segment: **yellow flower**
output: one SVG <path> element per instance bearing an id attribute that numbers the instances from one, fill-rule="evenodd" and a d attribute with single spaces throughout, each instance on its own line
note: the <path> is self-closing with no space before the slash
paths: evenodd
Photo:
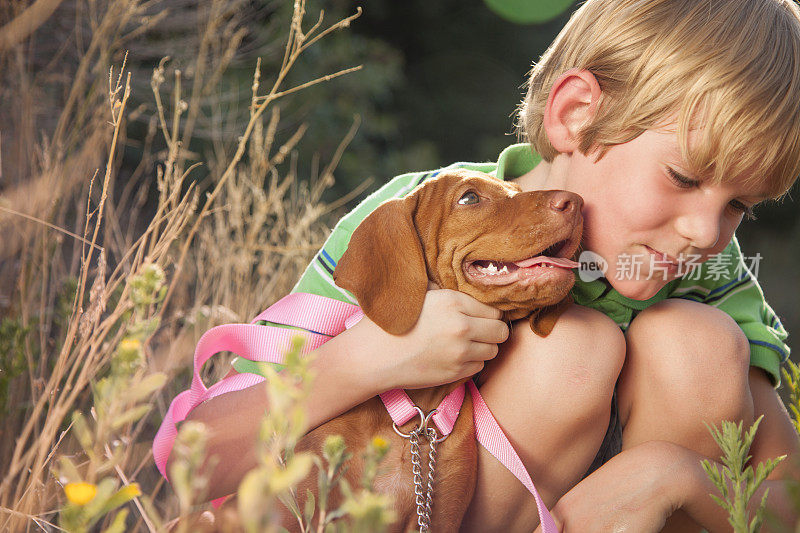
<path id="1" fill-rule="evenodd" d="M 90 483 L 80 482 L 75 482 L 65 485 L 64 490 L 68 500 L 72 503 L 81 506 L 85 505 L 92 501 L 96 495 L 97 491 L 96 485 Z"/>
<path id="2" fill-rule="evenodd" d="M 372 440 L 372 446 L 378 450 L 383 450 L 387 449 L 389 444 L 387 440 L 384 438 L 379 436 L 375 436 Z"/>
<path id="3" fill-rule="evenodd" d="M 120 351 L 130 352 L 133 351 L 139 352 L 138 351 L 141 347 L 141 341 L 135 338 L 125 337 L 120 343 L 119 347 Z"/>
<path id="4" fill-rule="evenodd" d="M 112 363 L 112 372 L 116 374 L 123 373 L 133 373 L 142 363 L 142 344 L 140 340 L 132 337 L 126 337 L 120 342 Z"/>

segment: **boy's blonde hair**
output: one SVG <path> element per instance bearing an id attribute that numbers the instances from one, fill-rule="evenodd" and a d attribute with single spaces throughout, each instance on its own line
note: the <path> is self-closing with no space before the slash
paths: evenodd
<path id="1" fill-rule="evenodd" d="M 716 182 L 742 176 L 774 198 L 786 193 L 800 173 L 800 11 L 793 0 L 589 0 L 580 7 L 532 71 L 526 97 L 520 109 L 518 126 L 545 160 L 550 161 L 558 154 L 547 138 L 542 123 L 548 95 L 556 79 L 570 68 L 586 69 L 594 74 L 603 92 L 594 119 L 580 130 L 580 150 L 585 153 L 594 147 L 602 148 L 630 141 L 646 130 L 660 127 L 677 118 L 677 131 L 682 154 L 693 174 Z M 692 130 L 699 134 L 689 148 L 688 135 Z"/>

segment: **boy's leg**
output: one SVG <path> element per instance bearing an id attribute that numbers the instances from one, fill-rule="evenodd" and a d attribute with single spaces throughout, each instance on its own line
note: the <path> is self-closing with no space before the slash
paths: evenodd
<path id="1" fill-rule="evenodd" d="M 618 386 L 618 398 L 623 431 L 623 448 L 627 449 L 650 440 L 670 441 L 712 458 L 719 458 L 720 451 L 704 423 L 718 425 L 723 420 L 743 420 L 746 427 L 753 422 L 753 403 L 748 383 L 749 360 L 749 344 L 742 331 L 731 317 L 715 308 L 686 300 L 668 299 L 645 310 L 633 320 L 626 334 L 627 355 Z M 701 530 L 683 512 L 677 512 L 668 522 L 664 531 L 686 531 Z"/>
<path id="2" fill-rule="evenodd" d="M 481 375 L 481 394 L 528 469 L 539 492 L 549 507 L 580 480 L 595 456 L 607 430 L 612 394 L 625 354 L 625 340 L 619 328 L 607 317 L 596 311 L 573 305 L 561 316 L 551 334 L 545 338 L 536 337 L 525 320 L 516 323 L 509 340 Z M 474 498 L 466 516 L 463 530 L 485 531 L 503 528 L 512 531 L 531 530 L 538 517 L 534 500 L 520 482 L 483 448 L 479 446 L 478 481 Z"/>

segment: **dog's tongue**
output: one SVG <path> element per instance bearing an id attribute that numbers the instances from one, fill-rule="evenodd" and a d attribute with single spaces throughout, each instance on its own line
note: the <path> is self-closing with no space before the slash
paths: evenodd
<path id="1" fill-rule="evenodd" d="M 518 262 L 513 263 L 521 268 L 527 268 L 542 263 L 546 263 L 561 267 L 570 269 L 573 268 L 579 268 L 581 264 L 566 258 L 556 258 L 545 256 L 537 256 Z"/>

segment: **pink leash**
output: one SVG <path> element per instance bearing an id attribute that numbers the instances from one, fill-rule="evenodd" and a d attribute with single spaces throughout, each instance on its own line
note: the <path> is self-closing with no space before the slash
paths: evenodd
<path id="1" fill-rule="evenodd" d="M 209 388 L 205 387 L 200 376 L 200 370 L 205 362 L 219 352 L 229 351 L 252 361 L 280 364 L 293 339 L 298 336 L 304 339 L 303 353 L 311 352 L 361 319 L 363 314 L 358 306 L 332 299 L 305 293 L 293 293 L 280 300 L 257 316 L 250 324 L 228 324 L 211 328 L 200 339 L 195 350 L 192 388 L 177 395 L 172 402 L 154 439 L 153 452 L 155 462 L 162 475 L 167 478 L 166 464 L 177 434 L 176 424 L 184 420 L 190 411 L 202 402 L 225 393 L 240 390 L 264 381 L 263 377 L 248 373 L 241 373 L 224 379 Z M 473 382 L 469 380 L 467 384 L 473 399 L 476 436 L 479 443 L 505 466 L 532 494 L 537 504 L 542 533 L 559 533 L 554 521 L 542 500 L 521 460 L 490 411 Z M 452 430 L 463 402 L 465 387 L 458 387 L 445 398 L 432 418 L 443 435 L 448 435 Z M 417 409 L 403 389 L 395 389 L 380 395 L 392 419 L 399 427 L 418 414 Z M 261 320 L 301 328 L 301 330 L 258 325 L 254 323 Z"/>

